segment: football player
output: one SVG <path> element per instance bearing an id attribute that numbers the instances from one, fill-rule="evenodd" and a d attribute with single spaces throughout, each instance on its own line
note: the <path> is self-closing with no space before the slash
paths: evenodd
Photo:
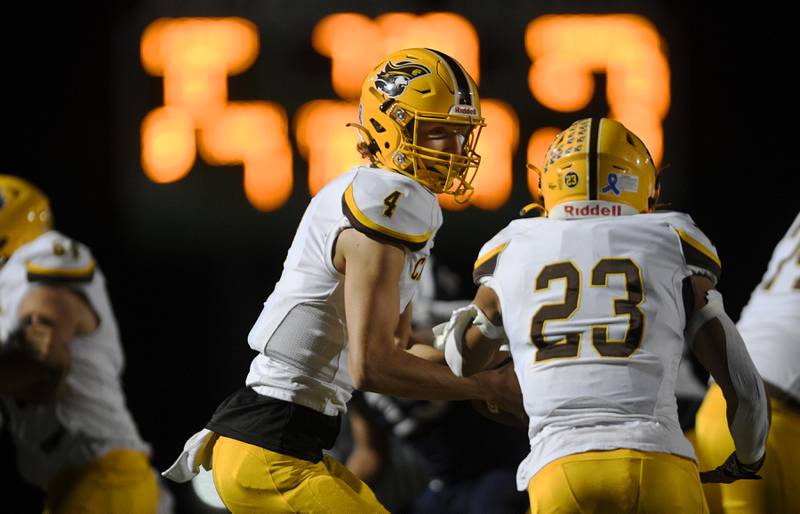
<path id="1" fill-rule="evenodd" d="M 737 324 L 756 367 L 764 380 L 771 404 L 772 422 L 767 444 L 769 455 L 761 471 L 764 479 L 758 482 L 746 481 L 724 486 L 706 487 L 710 509 L 714 512 L 759 514 L 764 513 L 789 513 L 800 512 L 800 480 L 794 471 L 796 463 L 800 465 L 800 214 L 775 249 L 763 280 L 754 291 Z M 726 408 L 726 400 L 719 385 L 713 383 L 698 414 L 696 425 L 698 455 L 701 465 L 710 465 L 732 450 L 734 444 L 725 428 L 723 419 Z"/>
<path id="2" fill-rule="evenodd" d="M 56 514 L 87 513 L 156 513 L 158 498 L 156 477 L 149 463 L 149 446 L 143 441 L 127 408 L 120 380 L 124 359 L 115 319 L 105 286 L 105 279 L 87 247 L 53 230 L 48 200 L 40 190 L 23 179 L 6 175 L 0 175 L 0 372 L 0 404 L 5 414 L 5 425 L 16 447 L 19 470 L 23 478 L 45 491 L 45 512 Z"/>
<path id="3" fill-rule="evenodd" d="M 213 468 L 215 484 L 225 505 L 233 512 L 386 512 L 369 488 L 335 460 L 321 452 L 332 445 L 339 430 L 340 419 L 354 388 L 419 399 L 487 399 L 519 401 L 512 393 L 515 380 L 511 372 L 489 372 L 473 379 L 456 378 L 446 367 L 424 361 L 405 351 L 410 327 L 412 298 L 443 218 L 436 194 L 454 194 L 456 201 L 466 201 L 480 160 L 474 149 L 483 123 L 476 84 L 456 60 L 436 50 L 417 48 L 395 52 L 371 71 L 362 86 L 359 113 L 360 152 L 371 160 L 370 165 L 358 166 L 329 183 L 310 201 L 289 250 L 280 279 L 250 333 L 248 343 L 259 354 L 253 359 L 245 386 L 222 403 L 204 430 L 188 441 L 184 452 L 165 476 L 181 481 L 190 479 L 200 464 Z"/>
<path id="4" fill-rule="evenodd" d="M 685 340 L 716 380 L 729 403 L 727 416 L 736 449 L 719 468 L 702 475 L 708 482 L 754 478 L 764 459 L 769 421 L 764 386 L 714 286 L 720 274 L 720 261 L 714 247 L 687 215 L 675 212 L 653 213 L 659 196 L 657 171 L 643 142 L 616 120 L 597 118 L 579 120 L 557 136 L 548 150 L 540 179 L 546 217 L 514 220 L 482 248 L 473 273 L 479 286 L 473 305 L 454 312 L 444 334 L 447 363 L 456 374 L 466 376 L 481 369 L 507 337 L 529 420 L 530 453 L 518 467 L 517 484 L 520 490 L 528 489 L 532 513 L 627 512 L 707 512 L 693 449 L 680 430 L 674 393 L 677 370 Z"/>

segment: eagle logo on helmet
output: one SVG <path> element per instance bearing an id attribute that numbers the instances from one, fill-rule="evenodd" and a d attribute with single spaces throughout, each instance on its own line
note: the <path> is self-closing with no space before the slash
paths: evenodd
<path id="1" fill-rule="evenodd" d="M 383 69 L 378 74 L 375 81 L 375 86 L 388 96 L 393 98 L 402 94 L 412 80 L 431 73 L 430 69 L 423 65 L 410 61 L 400 61 L 395 64 L 389 61 Z"/>

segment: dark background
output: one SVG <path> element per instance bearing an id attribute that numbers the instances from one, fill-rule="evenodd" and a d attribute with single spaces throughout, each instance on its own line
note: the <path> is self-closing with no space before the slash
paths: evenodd
<path id="1" fill-rule="evenodd" d="M 155 185 L 143 175 L 139 162 L 139 124 L 148 111 L 162 103 L 162 78 L 147 76 L 140 65 L 138 46 L 143 29 L 161 16 L 242 16 L 258 26 L 262 49 L 252 69 L 229 80 L 231 100 L 259 99 L 280 102 L 291 117 L 301 104 L 315 98 L 336 98 L 330 83 L 330 61 L 314 52 L 309 41 L 314 25 L 329 13 L 356 10 L 370 16 L 393 11 L 453 11 L 465 16 L 477 29 L 481 45 L 481 96 L 503 99 L 514 107 L 520 119 L 520 144 L 515 160 L 514 192 L 507 206 L 497 211 L 445 212 L 445 226 L 437 240 L 437 258 L 464 277 L 463 296 L 472 292 L 466 279 L 479 246 L 509 221 L 529 198 L 525 184 L 525 149 L 528 136 L 539 126 L 566 126 L 577 118 L 608 113 L 604 95 L 599 94 L 588 108 L 576 113 L 555 113 L 538 104 L 527 89 L 528 60 L 523 39 L 526 24 L 539 15 L 553 13 L 639 13 L 650 19 L 666 41 L 671 72 L 671 109 L 665 121 L 665 198 L 675 209 L 689 212 L 716 245 L 724 265 L 720 288 L 734 320 L 763 273 L 771 253 L 798 211 L 794 125 L 794 98 L 788 84 L 796 59 L 789 33 L 789 19 L 777 3 L 761 2 L 741 11 L 677 2 L 561 2 L 403 1 L 388 2 L 160 1 L 88 5 L 46 2 L 8 8 L 0 35 L 3 69 L 2 119 L 4 131 L 0 172 L 22 175 L 42 187 L 51 198 L 58 230 L 89 245 L 105 273 L 127 353 L 125 384 L 129 404 L 144 437 L 154 445 L 154 465 L 163 470 L 177 455 L 187 437 L 202 427 L 219 401 L 242 383 L 252 355 L 245 338 L 281 271 L 281 264 L 307 200 L 306 166 L 294 146 L 295 185 L 291 200 L 277 212 L 259 213 L 243 197 L 240 168 L 208 167 L 199 158 L 191 174 L 173 185 Z M 5 500 L 31 495 L 5 486 L 17 483 L 6 447 L 0 477 Z M 596 91 L 604 91 L 605 81 L 599 75 Z"/>

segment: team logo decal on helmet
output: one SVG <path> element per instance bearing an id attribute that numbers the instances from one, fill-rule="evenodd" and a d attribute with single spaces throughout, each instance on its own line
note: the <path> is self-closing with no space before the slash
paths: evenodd
<path id="1" fill-rule="evenodd" d="M 430 69 L 421 64 L 408 61 L 402 61 L 395 63 L 389 61 L 383 69 L 378 74 L 374 83 L 376 88 L 378 88 L 388 96 L 393 98 L 402 94 L 412 80 L 431 73 Z"/>

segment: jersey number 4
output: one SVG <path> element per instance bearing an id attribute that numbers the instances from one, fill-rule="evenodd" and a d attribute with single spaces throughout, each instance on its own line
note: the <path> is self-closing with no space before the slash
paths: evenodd
<path id="1" fill-rule="evenodd" d="M 630 258 L 604 258 L 597 263 L 591 272 L 591 287 L 607 287 L 608 275 L 623 275 L 627 296 L 613 300 L 614 315 L 628 317 L 628 323 L 623 340 L 609 340 L 607 325 L 593 325 L 592 330 L 592 344 L 602 357 L 628 357 L 633 354 L 642 342 L 644 330 L 644 314 L 638 307 L 644 300 L 643 287 L 640 267 Z M 536 278 L 535 291 L 550 289 L 551 280 L 565 280 L 565 295 L 562 303 L 544 305 L 534 315 L 531 324 L 531 335 L 533 343 L 537 348 L 535 362 L 558 358 L 573 358 L 578 356 L 581 332 L 567 333 L 559 339 L 547 341 L 543 332 L 547 321 L 565 320 L 570 319 L 578 308 L 581 295 L 581 279 L 580 272 L 572 262 L 560 262 L 545 266 Z"/>
<path id="2" fill-rule="evenodd" d="M 385 198 L 384 201 L 385 208 L 383 212 L 383 215 L 391 218 L 396 208 L 399 199 L 401 195 L 401 191 L 394 191 Z"/>

